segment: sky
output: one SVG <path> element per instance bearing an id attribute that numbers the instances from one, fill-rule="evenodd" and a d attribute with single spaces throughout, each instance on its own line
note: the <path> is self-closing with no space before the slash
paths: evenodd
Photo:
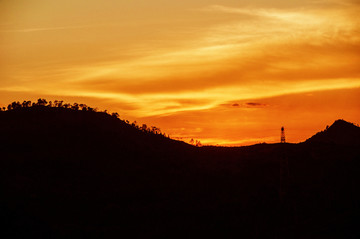
<path id="1" fill-rule="evenodd" d="M 221 145 L 234 146 L 280 142 L 280 128 L 284 125 L 287 142 L 297 143 L 305 140 L 337 119 L 342 119 L 360 124 L 360 0 L 184 0 L 180 1 L 164 0 L 0 0 L 0 106 L 5 106 L 12 101 L 35 100 L 40 97 L 50 100 L 83 103 L 99 109 L 119 113 L 120 118 L 156 126 L 171 137 L 189 142 L 191 138 L 199 140 L 205 145 Z"/>

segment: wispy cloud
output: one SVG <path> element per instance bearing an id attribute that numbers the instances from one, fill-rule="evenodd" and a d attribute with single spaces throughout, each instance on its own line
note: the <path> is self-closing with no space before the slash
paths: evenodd
<path id="1" fill-rule="evenodd" d="M 237 108 L 264 108 L 270 106 L 267 104 L 255 102 L 246 102 L 244 103 L 240 103 L 242 104 L 237 103 L 223 104 L 225 106 L 229 106 Z"/>
<path id="2" fill-rule="evenodd" d="M 254 102 L 247 102 L 246 105 L 247 107 L 254 108 L 263 108 L 269 105 L 266 105 L 268 104 Z"/>
<path id="3" fill-rule="evenodd" d="M 248 8 L 250 7 L 238 8 L 219 5 L 212 5 L 202 10 L 207 11 L 221 12 L 228 13 L 239 14 L 243 14 L 252 16 L 261 17 L 271 18 L 288 22 L 297 22 L 302 21 L 302 25 L 304 22 L 311 22 L 318 21 L 319 18 L 310 14 L 306 14 L 304 11 L 286 10 L 273 9 L 259 8 Z"/>
<path id="4" fill-rule="evenodd" d="M 224 4 L 209 6 L 196 11 L 176 10 L 176 17 L 169 13 L 157 18 L 162 8 L 146 8 L 146 17 L 135 10 L 123 18 L 121 9 L 105 9 L 113 14 L 105 20 L 89 14 L 76 25 L 72 25 L 58 13 L 54 26 L 47 26 L 49 16 L 38 10 L 26 16 L 18 16 L 19 25 L 1 25 L 1 48 L 0 65 L 1 91 L 6 92 L 36 92 L 42 95 L 53 95 L 66 98 L 79 98 L 98 103 L 110 102 L 111 107 L 122 110 L 121 114 L 129 115 L 169 129 L 171 134 L 187 137 L 199 138 L 199 134 L 191 135 L 199 128 L 199 122 L 204 126 L 202 132 L 210 132 L 205 138 L 226 141 L 235 133 L 230 129 L 242 124 L 254 129 L 262 125 L 268 126 L 265 120 L 260 124 L 258 119 L 276 117 L 272 110 L 276 109 L 275 104 L 262 100 L 267 97 L 275 97 L 327 90 L 349 89 L 360 86 L 360 34 L 359 5 L 354 1 L 325 1 L 291 3 L 291 7 L 267 8 L 265 4 L 260 7 L 233 7 Z M 205 4 L 201 1 L 185 8 L 197 9 Z M 109 23 L 103 25 L 99 24 L 81 25 L 96 21 Z M 184 125 L 177 127 L 167 122 L 179 122 Z M 240 128 L 238 134 L 248 134 L 247 130 Z M 256 140 L 271 136 L 255 135 Z M 236 142 L 238 136 L 233 136 L 230 141 Z M 132 13 L 139 14 L 133 19 Z M 123 21 L 131 18 L 135 21 Z"/>
<path id="5" fill-rule="evenodd" d="M 355 0 L 313 0 L 312 3 L 319 4 L 333 4 L 343 6 L 350 6 L 359 5 L 359 1 Z"/>
<path id="6" fill-rule="evenodd" d="M 1 30 L 0 32 L 7 32 L 11 33 L 12 32 L 17 33 L 15 32 L 22 33 L 43 32 L 50 31 L 68 30 L 85 29 L 89 28 L 100 27 L 109 26 L 109 24 L 96 24 L 92 25 L 86 25 L 70 26 L 66 26 L 48 27 L 34 27 L 19 29 L 9 29 Z M 11 26 L 11 24 L 8 24 L 6 25 Z"/>

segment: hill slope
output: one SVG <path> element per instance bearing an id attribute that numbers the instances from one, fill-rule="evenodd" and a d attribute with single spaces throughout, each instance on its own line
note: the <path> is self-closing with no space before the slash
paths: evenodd
<path id="1" fill-rule="evenodd" d="M 322 141 L 309 140 L 306 144 L 279 144 L 232 148 L 208 147 L 197 148 L 159 135 L 143 132 L 107 114 L 41 107 L 0 112 L 0 174 L 1 178 L 0 217 L 2 223 L 1 238 L 21 238 L 28 237 L 53 238 L 76 237 L 80 238 L 97 237 L 120 237 L 130 232 L 133 237 L 200 237 L 209 236 L 259 238 L 357 238 L 359 234 L 357 227 L 360 197 L 358 186 L 360 180 L 359 145 L 328 144 L 327 135 L 321 136 Z"/>
<path id="2" fill-rule="evenodd" d="M 316 143 L 314 142 L 328 143 L 354 145 L 360 145 L 360 128 L 357 126 L 351 123 L 347 122 L 343 120 L 336 120 L 333 124 L 324 131 L 318 133 L 306 141 L 309 142 Z"/>

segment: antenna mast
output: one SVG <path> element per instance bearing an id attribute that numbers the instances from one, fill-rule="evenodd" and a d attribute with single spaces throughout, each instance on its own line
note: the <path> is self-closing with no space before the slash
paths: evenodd
<path id="1" fill-rule="evenodd" d="M 285 143 L 286 142 L 285 139 L 285 131 L 283 126 L 281 129 L 281 143 Z"/>

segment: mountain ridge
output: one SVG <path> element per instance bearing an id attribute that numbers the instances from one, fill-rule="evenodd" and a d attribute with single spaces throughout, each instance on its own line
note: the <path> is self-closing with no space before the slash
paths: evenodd
<path id="1" fill-rule="evenodd" d="M 236 147 L 220 147 L 212 146 L 198 147 L 170 139 L 157 131 L 149 131 L 105 113 L 82 110 L 37 106 L 0 111 L 0 221 L 4 222 L 0 238 L 53 238 L 76 237 L 80 238 L 99 237 L 104 238 L 123 237 L 129 234 L 133 237 L 154 237 L 187 238 L 208 236 L 258 238 L 310 238 L 315 235 L 319 238 L 358 238 L 357 217 L 360 213 L 358 205 L 360 194 L 358 186 L 360 182 L 360 149 L 357 145 L 323 141 L 308 141 L 298 144 L 281 143 Z M 349 127 L 338 123 L 327 130 L 344 133 L 348 130 L 337 130 Z"/>
<path id="2" fill-rule="evenodd" d="M 342 119 L 338 119 L 329 127 L 328 127 L 323 131 L 317 133 L 311 137 L 307 140 L 304 142 L 317 143 L 325 143 L 342 144 L 359 145 L 360 143 L 360 127 L 352 123 L 346 121 Z"/>
<path id="3" fill-rule="evenodd" d="M 137 125 L 128 121 L 119 119 L 117 113 L 112 115 L 106 112 L 100 112 L 84 110 L 77 110 L 68 108 L 42 106 L 36 106 L 21 108 L 17 108 L 6 111 L 0 111 L 0 117 L 2 114 L 2 125 L 3 130 L 7 123 L 10 127 L 19 129 L 23 126 L 28 125 L 28 127 L 38 127 L 42 124 L 41 128 L 47 126 L 55 129 L 59 124 L 65 126 L 72 127 L 76 126 L 88 130 L 101 130 L 108 131 L 121 129 L 125 131 L 127 136 L 134 134 L 139 135 L 140 132 L 151 133 L 150 127 Z M 349 144 L 360 144 L 360 130 L 359 126 L 341 119 L 337 119 L 330 127 L 328 125 L 325 130 L 315 134 L 302 143 L 326 143 Z M 172 139 L 168 137 L 164 137 L 173 142 L 181 143 L 182 141 Z M 165 136 L 165 134 L 157 132 L 151 132 L 155 135 Z M 58 124 L 58 125 L 54 122 L 45 122 L 45 120 L 55 120 Z M 21 120 L 22 117 L 27 117 L 26 121 Z M 16 121 L 19 125 L 13 125 Z M 219 147 L 217 146 L 207 145 L 211 147 Z M 157 127 L 151 126 L 158 130 L 160 130 Z M 8 118 L 11 114 L 13 118 Z M 244 146 L 235 146 L 239 148 Z M 51 125 L 48 123 L 54 123 Z"/>

